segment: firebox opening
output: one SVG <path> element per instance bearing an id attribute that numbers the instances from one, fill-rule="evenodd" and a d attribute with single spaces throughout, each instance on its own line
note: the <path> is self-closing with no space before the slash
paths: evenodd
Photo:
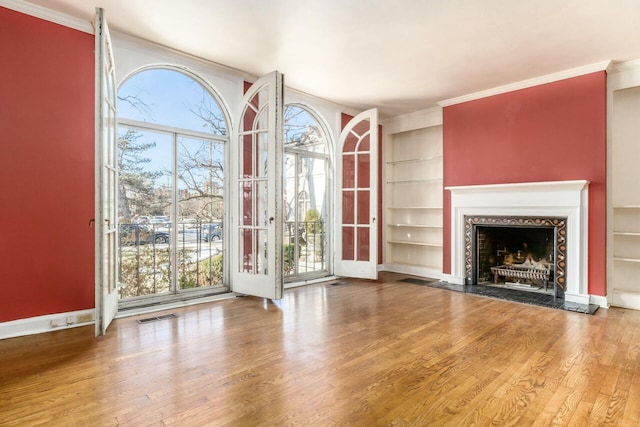
<path id="1" fill-rule="evenodd" d="M 555 295 L 555 262 L 557 257 L 556 251 L 555 231 L 554 227 L 486 226 L 476 225 L 475 230 L 475 273 L 476 283 L 480 285 L 495 286 Z"/>

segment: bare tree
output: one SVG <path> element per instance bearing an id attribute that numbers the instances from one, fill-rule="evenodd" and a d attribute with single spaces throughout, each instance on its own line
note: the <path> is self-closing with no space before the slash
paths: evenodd
<path id="1" fill-rule="evenodd" d="M 124 133 L 119 135 L 118 141 L 119 195 L 119 206 L 122 218 L 129 222 L 134 215 L 147 212 L 149 206 L 154 204 L 156 198 L 154 181 L 163 175 L 163 171 L 151 171 L 145 170 L 144 165 L 152 160 L 144 155 L 149 150 L 156 146 L 156 142 L 137 142 L 142 135 L 134 129 L 127 129 Z"/>

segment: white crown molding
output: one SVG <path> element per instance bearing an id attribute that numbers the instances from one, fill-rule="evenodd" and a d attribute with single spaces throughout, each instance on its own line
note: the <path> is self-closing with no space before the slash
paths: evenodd
<path id="1" fill-rule="evenodd" d="M 608 60 L 579 67 L 518 82 L 513 83 L 506 85 L 458 97 L 452 98 L 438 102 L 438 106 L 445 107 L 509 92 L 541 85 L 584 75 L 596 72 L 607 70 L 612 61 Z"/>
<path id="2" fill-rule="evenodd" d="M 608 75 L 607 87 L 609 92 L 611 93 L 618 90 L 622 90 L 640 86 L 640 59 L 614 63 L 607 71 Z"/>
<path id="3" fill-rule="evenodd" d="M 89 325 L 94 324 L 94 309 L 86 309 L 77 311 L 39 316 L 0 323 L 0 339 L 37 334 L 57 330 Z"/>
<path id="4" fill-rule="evenodd" d="M 92 23 L 78 18 L 74 17 L 24 1 L 16 0 L 0 0 L 0 7 L 3 7 L 54 23 L 90 34 L 94 34 L 94 29 Z"/>
<path id="5" fill-rule="evenodd" d="M 640 68 L 640 59 L 633 59 L 635 60 L 623 61 L 612 61 L 610 66 L 608 67 L 607 72 L 609 75 L 630 70 L 636 70 Z"/>
<path id="6" fill-rule="evenodd" d="M 442 125 L 443 123 L 442 112 L 442 108 L 438 106 L 390 118 L 384 120 L 382 123 L 386 134 L 391 134 L 425 128 Z"/>

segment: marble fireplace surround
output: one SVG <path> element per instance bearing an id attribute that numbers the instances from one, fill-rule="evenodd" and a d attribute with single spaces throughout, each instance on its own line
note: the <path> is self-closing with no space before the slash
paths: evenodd
<path id="1" fill-rule="evenodd" d="M 560 181 L 502 184 L 459 186 L 444 187 L 451 193 L 451 275 L 444 280 L 458 284 L 464 284 L 466 274 L 465 253 L 465 216 L 510 217 L 567 217 L 566 262 L 566 285 L 564 297 L 565 301 L 586 304 L 591 304 L 588 287 L 588 180 L 572 180 Z"/>

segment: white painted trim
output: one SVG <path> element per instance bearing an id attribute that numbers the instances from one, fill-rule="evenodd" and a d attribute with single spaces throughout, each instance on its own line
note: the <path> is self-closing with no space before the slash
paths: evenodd
<path id="1" fill-rule="evenodd" d="M 175 301 L 162 304 L 156 304 L 148 306 L 128 309 L 119 311 L 116 316 L 116 319 L 129 317 L 144 314 L 152 313 L 179 308 L 191 306 L 223 300 L 236 298 L 236 294 L 229 292 L 228 293 L 213 295 L 209 297 L 197 298 L 179 301 Z"/>
<path id="2" fill-rule="evenodd" d="M 631 309 L 640 310 L 640 293 L 630 291 L 626 291 L 614 290 L 612 295 L 612 299 L 611 304 L 613 306 Z"/>
<path id="3" fill-rule="evenodd" d="M 579 67 L 572 69 L 546 75 L 501 86 L 445 100 L 438 102 L 439 106 L 444 107 L 484 98 L 496 95 L 514 91 L 550 83 L 601 71 L 607 70 L 612 60 L 604 61 Z"/>
<path id="4" fill-rule="evenodd" d="M 147 40 L 136 37 L 117 31 L 111 31 L 112 40 L 116 49 L 121 48 L 128 49 L 138 53 L 142 53 L 157 58 L 156 64 L 146 64 L 145 67 L 151 67 L 158 64 L 169 65 L 171 64 L 178 68 L 182 68 L 198 75 L 209 75 L 225 79 L 239 79 L 255 83 L 258 79 L 256 76 L 241 70 L 218 63 L 189 53 L 172 48 Z M 122 76 L 118 84 L 122 84 L 132 72 L 137 72 L 138 68 Z"/>
<path id="5" fill-rule="evenodd" d="M 440 107 L 434 107 L 432 108 L 426 109 L 387 119 L 382 122 L 383 128 L 386 135 L 437 126 L 443 125 L 442 108 Z"/>
<path id="6" fill-rule="evenodd" d="M 26 1 L 12 0 L 0 0 L 0 6 L 41 19 L 70 28 L 90 34 L 94 34 L 94 29 L 92 23 L 87 21 L 30 3 Z"/>
<path id="7" fill-rule="evenodd" d="M 462 285 L 464 285 L 464 277 L 460 277 L 454 276 L 450 274 L 443 274 L 442 280 L 448 283 Z"/>
<path id="8" fill-rule="evenodd" d="M 439 280 L 443 280 L 443 275 L 441 271 L 437 269 L 427 267 L 413 266 L 410 265 L 385 263 L 381 265 L 381 271 L 385 271 L 390 272 L 399 273 L 417 276 Z"/>
<path id="9" fill-rule="evenodd" d="M 83 326 L 93 325 L 95 316 L 94 309 L 85 309 L 76 311 L 39 316 L 0 323 L 0 339 L 31 335 L 49 332 L 56 330 L 66 329 Z M 91 319 L 86 322 L 85 319 Z"/>
<path id="10" fill-rule="evenodd" d="M 285 290 L 297 287 L 315 284 L 335 281 L 339 279 L 337 276 L 331 275 L 332 276 L 327 276 L 319 278 L 304 280 L 293 282 L 285 283 L 284 288 Z"/>
<path id="11" fill-rule="evenodd" d="M 595 304 L 599 306 L 601 308 L 609 308 L 609 304 L 606 296 L 590 295 L 591 304 Z"/>
<path id="12" fill-rule="evenodd" d="M 526 183 L 445 187 L 451 194 L 451 273 L 455 280 L 461 280 L 465 275 L 465 216 L 522 216 L 567 217 L 567 256 L 565 301 L 587 304 L 590 302 L 588 290 L 588 181 L 584 180 L 537 182 Z"/>
<path id="13" fill-rule="evenodd" d="M 614 64 L 608 71 L 607 90 L 609 92 L 640 86 L 640 59 L 636 60 L 628 61 Z"/>

